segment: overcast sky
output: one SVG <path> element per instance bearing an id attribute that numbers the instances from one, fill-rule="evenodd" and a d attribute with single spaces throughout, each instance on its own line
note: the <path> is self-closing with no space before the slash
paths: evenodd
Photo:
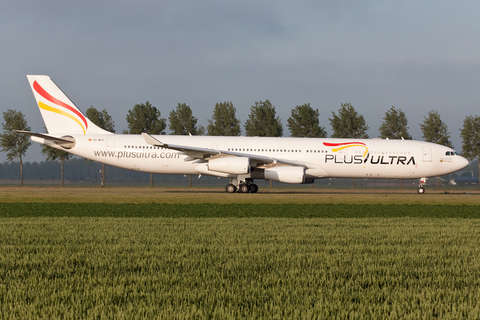
<path id="1" fill-rule="evenodd" d="M 243 126 L 254 103 L 268 99 L 273 103 L 288 135 L 287 120 L 295 106 L 307 103 L 320 111 L 320 121 L 330 135 L 332 131 L 328 118 L 340 108 L 341 103 L 351 103 L 367 121 L 370 137 L 377 137 L 385 113 L 392 105 L 405 111 L 409 124 L 409 131 L 415 140 L 423 140 L 419 125 L 430 110 L 437 110 L 447 125 L 455 148 L 461 152 L 460 128 L 466 115 L 479 115 L 480 99 L 480 2 L 476 1 L 257 1 L 203 1 L 199 0 L 181 1 L 118 1 L 3 0 L 0 13 L 1 112 L 9 108 L 22 111 L 33 131 L 43 132 L 44 125 L 25 76 L 29 74 L 45 74 L 50 76 L 82 111 L 90 107 L 105 108 L 114 119 L 117 133 L 127 128 L 126 114 L 135 104 L 149 101 L 160 110 L 164 118 L 180 103 L 189 104 L 201 125 L 206 126 L 216 102 L 232 101 Z M 38 147 L 30 147 L 25 161 L 40 161 L 44 159 Z M 5 153 L 0 153 L 0 162 L 5 161 Z"/>

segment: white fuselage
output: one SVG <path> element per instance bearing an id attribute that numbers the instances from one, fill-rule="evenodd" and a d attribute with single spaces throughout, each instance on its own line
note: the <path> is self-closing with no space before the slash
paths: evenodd
<path id="1" fill-rule="evenodd" d="M 342 178 L 418 178 L 444 175 L 459 170 L 467 165 L 468 161 L 454 152 L 451 148 L 426 142 L 407 140 L 357 139 L 303 138 L 237 137 L 202 136 L 179 136 L 162 135 L 154 137 L 164 143 L 231 152 L 239 154 L 262 156 L 282 160 L 293 160 L 306 166 L 306 177 L 313 178 L 337 177 Z M 71 135 L 75 140 L 75 146 L 67 151 L 76 155 L 99 162 L 123 168 L 147 172 L 169 174 L 195 174 L 200 173 L 227 177 L 216 172 L 206 172 L 199 169 L 202 164 L 200 160 L 189 160 L 188 156 L 179 151 L 148 145 L 141 135 L 94 134 L 96 135 Z M 42 142 L 39 138 L 32 137 L 33 141 Z"/>
<path id="2" fill-rule="evenodd" d="M 291 183 L 308 183 L 317 178 L 337 177 L 341 178 L 424 178 L 443 175 L 462 169 L 469 162 L 450 148 L 426 142 L 403 140 L 292 138 L 201 136 L 180 136 L 164 135 L 152 136 L 146 133 L 138 135 L 116 135 L 102 129 L 90 121 L 47 75 L 26 75 L 45 124 L 48 134 L 19 130 L 17 132 L 30 135 L 32 140 L 89 159 L 114 166 L 145 172 L 171 174 L 204 174 L 220 177 L 229 178 L 230 182 L 226 187 L 226 192 L 256 193 L 259 187 L 253 183 L 254 179 L 263 179 Z M 417 192 L 424 193 L 422 179 Z"/>

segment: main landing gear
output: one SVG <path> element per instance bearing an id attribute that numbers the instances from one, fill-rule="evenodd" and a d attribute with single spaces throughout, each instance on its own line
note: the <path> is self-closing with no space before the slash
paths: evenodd
<path id="1" fill-rule="evenodd" d="M 424 194 L 425 192 L 425 190 L 424 185 L 426 184 L 426 180 L 429 178 L 422 178 L 421 177 L 420 182 L 418 186 L 417 193 L 420 194 Z"/>
<path id="2" fill-rule="evenodd" d="M 242 181 L 236 185 L 234 182 L 227 185 L 225 189 L 227 193 L 234 193 L 238 191 L 240 193 L 257 193 L 258 191 L 258 186 L 252 182 L 254 181 L 252 180 L 248 180 L 246 181 Z"/>

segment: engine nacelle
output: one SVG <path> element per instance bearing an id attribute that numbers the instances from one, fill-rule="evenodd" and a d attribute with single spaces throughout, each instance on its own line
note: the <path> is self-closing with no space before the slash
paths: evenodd
<path id="1" fill-rule="evenodd" d="M 61 139 L 70 141 L 68 142 L 55 142 L 55 144 L 59 145 L 64 148 L 67 149 L 71 149 L 74 147 L 75 147 L 76 142 L 75 138 L 74 138 L 70 136 L 62 136 Z"/>
<path id="2" fill-rule="evenodd" d="M 283 166 L 279 167 L 268 168 L 264 170 L 264 178 L 267 180 L 271 180 L 288 183 L 296 183 L 300 184 L 305 182 L 305 171 L 306 171 L 305 167 L 293 166 Z"/>
<path id="3" fill-rule="evenodd" d="M 213 159 L 208 161 L 208 168 L 210 171 L 214 171 L 233 174 L 248 174 L 250 171 L 250 158 L 246 157 L 225 157 Z"/>

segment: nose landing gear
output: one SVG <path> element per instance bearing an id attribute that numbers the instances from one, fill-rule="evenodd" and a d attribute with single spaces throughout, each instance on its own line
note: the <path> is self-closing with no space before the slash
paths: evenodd
<path id="1" fill-rule="evenodd" d="M 420 182 L 418 186 L 417 193 L 420 194 L 424 194 L 425 192 L 425 190 L 424 185 L 426 184 L 426 180 L 429 178 L 422 178 L 421 177 Z"/>

